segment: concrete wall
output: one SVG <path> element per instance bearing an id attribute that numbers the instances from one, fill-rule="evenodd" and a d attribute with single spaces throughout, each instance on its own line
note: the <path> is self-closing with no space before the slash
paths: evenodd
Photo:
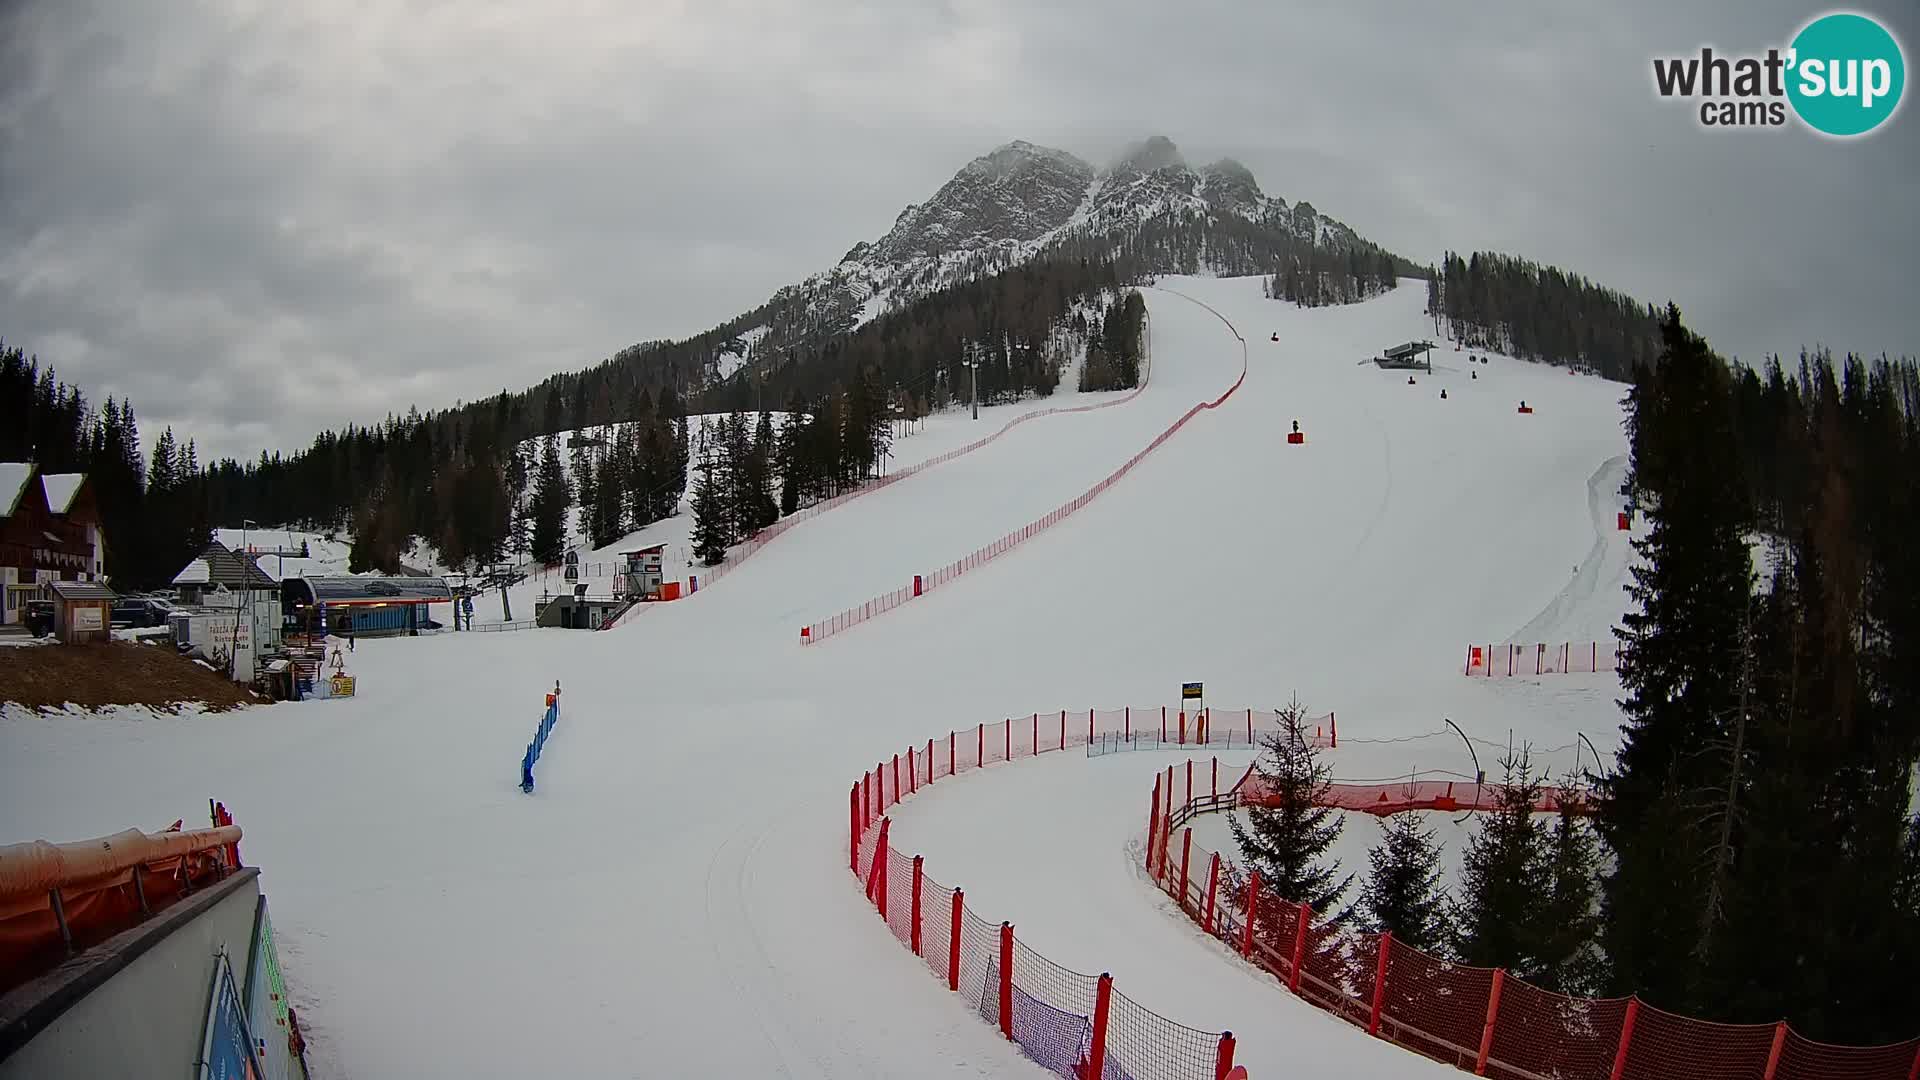
<path id="1" fill-rule="evenodd" d="M 0 1060 L 0 1080 L 62 1080 L 66 1078 L 121 1077 L 189 1078 L 196 1077 L 216 951 L 224 944 L 238 984 L 244 985 L 259 893 L 257 868 L 246 868 L 173 905 L 145 923 L 83 953 L 49 975 L 15 991 L 0 1003 L 0 1039 L 39 1026 L 23 1045 Z"/>

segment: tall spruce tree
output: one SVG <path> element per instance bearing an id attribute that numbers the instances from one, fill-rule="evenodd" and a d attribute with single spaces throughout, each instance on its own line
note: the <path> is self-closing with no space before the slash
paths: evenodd
<path id="1" fill-rule="evenodd" d="M 1334 917 L 1340 901 L 1352 884 L 1352 874 L 1343 876 L 1329 854 L 1342 829 L 1339 812 L 1327 805 L 1331 791 L 1331 767 L 1321 761 L 1302 705 L 1296 699 L 1278 711 L 1278 730 L 1265 736 L 1254 769 L 1261 798 L 1228 820 L 1246 865 L 1260 874 L 1261 895 L 1292 903 L 1306 902 L 1323 917 Z"/>
<path id="2" fill-rule="evenodd" d="M 1597 839 L 1573 800 L 1564 798 L 1545 847 L 1548 892 L 1541 922 L 1541 937 L 1537 953 L 1539 964 L 1532 980 L 1542 988 L 1574 996 L 1598 994 L 1604 982 L 1604 960 L 1598 949 L 1599 924 L 1597 867 L 1599 855 Z M 1563 792 L 1572 790 L 1572 778 L 1562 784 Z"/>
<path id="3" fill-rule="evenodd" d="M 1369 851 L 1369 871 L 1356 906 L 1359 922 L 1370 930 L 1391 932 L 1396 940 L 1434 955 L 1444 955 L 1450 944 L 1445 887 L 1441 878 L 1441 857 L 1436 834 L 1417 811 L 1401 811 L 1380 820 L 1381 840 Z"/>
<path id="4" fill-rule="evenodd" d="M 1544 968 L 1541 953 L 1551 888 L 1544 830 L 1533 818 L 1542 785 L 1532 768 L 1526 748 L 1502 756 L 1503 778 L 1497 790 L 1496 810 L 1481 817 L 1481 827 L 1466 844 L 1459 887 L 1452 910 L 1456 954 L 1462 962 L 1475 966 L 1504 968 L 1531 982 Z"/>
<path id="5" fill-rule="evenodd" d="M 1704 793 L 1725 789 L 1727 762 L 1700 753 L 1709 746 L 1729 743 L 1740 702 L 1743 630 L 1751 589 L 1750 557 L 1743 534 L 1751 518 L 1742 486 L 1729 480 L 1740 475 L 1727 369 L 1682 322 L 1678 309 L 1670 306 L 1661 327 L 1663 350 L 1653 365 L 1639 368 L 1627 400 L 1630 467 L 1626 490 L 1648 523 L 1648 535 L 1632 542 L 1639 555 L 1628 591 L 1634 605 L 1620 627 L 1623 734 L 1613 771 L 1602 779 L 1599 827 L 1615 859 L 1603 882 L 1605 942 L 1615 992 L 1638 992 L 1665 1008 L 1693 1004 L 1694 967 L 1680 959 L 1693 954 L 1708 899 L 1715 832 L 1694 812 Z"/>
<path id="6" fill-rule="evenodd" d="M 567 513 L 572 501 L 572 495 L 561 466 L 558 445 L 559 437 L 555 435 L 546 437 L 538 472 L 533 500 L 530 544 L 532 557 L 537 561 L 549 565 L 559 564 L 565 555 Z"/>
<path id="7" fill-rule="evenodd" d="M 692 528 L 690 539 L 694 556 L 704 565 L 713 566 L 724 560 L 728 546 L 734 541 L 731 531 L 732 507 L 727 491 L 724 470 L 716 455 L 708 455 L 698 467 L 691 500 Z"/>

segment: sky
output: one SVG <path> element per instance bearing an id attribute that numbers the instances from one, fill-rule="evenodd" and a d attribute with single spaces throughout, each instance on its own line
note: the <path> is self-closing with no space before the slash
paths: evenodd
<path id="1" fill-rule="evenodd" d="M 1822 7 L 1769 0 L 1676 5 L 1664 0 L 1488 0 L 1464 6 L 1354 0 L 1339 5 L 1211 0 L 916 0 L 787 4 L 694 0 L 319 4 L 0 0 L 0 340 L 25 348 L 97 400 L 132 399 L 148 441 L 165 425 L 197 439 L 202 458 L 300 448 L 320 429 L 482 397 L 596 363 L 629 344 L 705 331 L 874 238 L 974 157 L 1014 138 L 1059 147 L 1101 164 L 1144 135 L 1169 135 L 1196 164 L 1225 154 L 1248 164 L 1268 193 L 1307 201 L 1393 251 L 1429 263 L 1450 250 L 1499 250 L 1558 265 L 1640 298 L 1676 302 L 1718 350 L 1748 359 L 1807 346 L 1920 354 L 1912 254 L 1920 243 L 1920 114 L 1911 102 L 1874 136 L 1841 143 L 1799 129 L 1707 131 L 1689 105 L 1655 97 L 1651 58 L 1779 46 Z M 1877 17 L 1920 56 L 1920 14 L 1886 1 L 1855 9 Z"/>

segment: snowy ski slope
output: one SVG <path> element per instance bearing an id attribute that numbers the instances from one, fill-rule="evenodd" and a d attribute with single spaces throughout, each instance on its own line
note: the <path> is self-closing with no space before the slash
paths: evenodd
<path id="1" fill-rule="evenodd" d="M 1316 711 L 1340 711 L 1342 776 L 1463 767 L 1466 753 L 1434 738 L 1371 745 L 1358 740 L 1432 733 L 1449 716 L 1480 738 L 1566 745 L 1581 731 L 1606 750 L 1615 734 L 1610 676 L 1471 681 L 1460 674 L 1462 648 L 1528 627 L 1546 640 L 1589 635 L 1620 611 L 1625 537 L 1597 529 L 1589 481 L 1623 450 L 1617 386 L 1497 357 L 1470 380 L 1464 354 L 1442 353 L 1416 383 L 1355 361 L 1431 329 L 1415 287 L 1353 307 L 1306 311 L 1262 298 L 1258 279 L 1170 279 L 1151 292 L 1154 373 L 1148 392 L 1116 409 L 1033 421 L 987 447 L 798 526 L 714 589 L 607 633 L 464 634 L 359 643 L 357 697 L 213 716 L 0 720 L 4 839 L 72 839 L 168 821 L 217 795 L 245 827 L 244 857 L 263 867 L 293 993 L 326 1076 L 699 1075 L 842 1077 L 1041 1075 L 900 950 L 864 904 L 845 871 L 846 784 L 863 766 L 934 734 L 1037 709 L 1171 701 L 1181 680 L 1202 679 L 1217 703 L 1277 703 L 1295 691 Z M 1015 921 L 1029 945 L 1082 971 L 1110 969 L 1140 1003 L 1190 1025 L 1241 1032 L 1242 1060 L 1258 1075 L 1439 1077 L 1441 1066 L 1369 1040 L 1259 982 L 1175 919 L 1130 867 L 1157 753 L 1021 763 L 940 788 L 900 809 L 896 835 L 983 912 Z M 1067 523 L 925 598 L 809 649 L 796 628 L 962 555 L 1090 486 L 1197 401 L 1217 396 L 1240 373 L 1245 336 L 1247 382 Z M 564 702 L 530 797 L 517 790 L 517 763 L 555 678 Z M 1284 445 L 1296 417 L 1309 442 Z"/>

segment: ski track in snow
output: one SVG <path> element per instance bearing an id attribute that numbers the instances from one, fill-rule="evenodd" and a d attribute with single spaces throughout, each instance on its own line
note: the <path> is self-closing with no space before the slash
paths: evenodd
<path id="1" fill-rule="evenodd" d="M 1167 278 L 1151 291 L 1154 378 L 1136 401 L 1059 424 L 1025 424 L 977 452 L 838 508 L 785 536 L 696 603 L 657 604 L 647 618 L 604 634 L 553 630 L 360 641 L 356 698 L 182 717 L 0 717 L 0 841 L 78 839 L 190 817 L 213 795 L 233 808 L 272 904 L 292 993 L 326 1076 L 646 1075 L 1040 1077 L 881 926 L 846 867 L 846 785 L 875 762 L 945 732 L 1036 710 L 1170 703 L 1183 679 L 1205 679 L 1210 704 L 1268 708 L 1292 695 L 1341 717 L 1340 776 L 1471 767 L 1456 739 L 1360 742 L 1432 733 L 1446 715 L 1480 738 L 1563 746 L 1584 730 L 1605 750 L 1615 736 L 1614 679 L 1468 680 L 1459 674 L 1459 647 L 1495 626 L 1527 625 L 1562 591 L 1563 632 L 1616 615 L 1625 598 L 1605 588 L 1628 547 L 1610 538 L 1587 592 L 1568 586 L 1569 555 L 1591 545 L 1607 470 L 1622 451 L 1617 386 L 1496 356 L 1473 383 L 1439 365 L 1414 388 L 1353 360 L 1422 330 L 1417 287 L 1351 307 L 1307 310 L 1262 298 L 1258 279 Z M 1374 1040 L 1295 1000 L 1173 916 L 1133 869 L 1141 803 L 1169 753 L 1091 760 L 1058 754 L 935 784 L 899 810 L 894 835 L 984 916 L 1014 920 L 1024 943 L 1068 968 L 1112 972 L 1128 996 L 1182 1024 L 1241 1033 L 1241 1059 L 1256 1076 L 1438 1078 L 1443 1067 Z M 1185 428 L 1069 521 L 824 650 L 799 647 L 795 620 L 858 602 L 1043 515 L 1107 475 L 1198 401 L 1213 401 L 1241 368 L 1247 376 L 1233 396 Z M 528 797 L 516 789 L 517 763 L 555 678 L 563 682 L 563 712 Z M 957 417 L 919 436 L 922 458 L 969 441 L 978 427 Z M 1297 417 L 1308 444 L 1283 443 Z M 1544 415 L 1515 417 L 1522 396 Z"/>

